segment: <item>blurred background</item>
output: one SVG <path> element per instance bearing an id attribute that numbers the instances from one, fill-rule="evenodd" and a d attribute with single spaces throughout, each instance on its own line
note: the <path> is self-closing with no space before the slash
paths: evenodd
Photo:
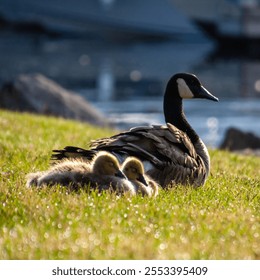
<path id="1" fill-rule="evenodd" d="M 88 100 L 106 116 L 118 129 L 127 129 L 135 125 L 164 123 L 162 108 L 164 89 L 169 78 L 177 72 L 190 72 L 196 74 L 207 89 L 220 99 L 219 103 L 204 100 L 186 101 L 184 107 L 188 120 L 208 146 L 218 147 L 227 129 L 231 126 L 260 135 L 260 1 L 252 0 L 146 0 L 46 0 L 42 1 L 28 0 L 0 0 L 0 88 L 20 74 L 40 73 L 53 80 L 68 89 L 76 92 Z"/>

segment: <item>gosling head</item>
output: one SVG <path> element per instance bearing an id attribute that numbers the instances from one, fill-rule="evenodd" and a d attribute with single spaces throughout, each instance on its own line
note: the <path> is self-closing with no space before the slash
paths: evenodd
<path id="1" fill-rule="evenodd" d="M 120 165 L 116 157 L 113 155 L 109 153 L 105 152 L 99 152 L 95 158 L 93 164 L 93 173 L 98 174 L 96 175 L 114 176 L 122 178 L 127 179 L 120 169 Z"/>
<path id="2" fill-rule="evenodd" d="M 179 98 L 186 99 L 197 98 L 208 99 L 214 101 L 218 101 L 219 99 L 213 95 L 205 88 L 203 86 L 199 80 L 194 74 L 186 73 L 178 73 L 173 76 L 169 81 L 167 85 L 167 89 L 169 93 L 175 89 L 177 85 L 178 94 L 179 93 Z"/>
<path id="3" fill-rule="evenodd" d="M 148 186 L 144 176 L 144 168 L 142 163 L 141 162 L 141 161 L 134 157 L 128 157 L 124 162 L 122 168 L 123 172 L 130 181 L 138 181 L 147 186 Z"/>

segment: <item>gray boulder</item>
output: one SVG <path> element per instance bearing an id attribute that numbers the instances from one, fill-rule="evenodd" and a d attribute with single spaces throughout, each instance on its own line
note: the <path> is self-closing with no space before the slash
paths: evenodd
<path id="1" fill-rule="evenodd" d="M 221 149 L 224 149 L 232 151 L 237 151 L 246 149 L 250 149 L 255 150 L 260 149 L 260 137 L 252 133 L 248 132 L 244 132 L 236 128 L 231 127 L 227 130 L 223 141 L 221 145 L 220 146 Z"/>
<path id="2" fill-rule="evenodd" d="M 29 112 L 62 117 L 68 119 L 74 119 L 88 122 L 95 125 L 104 126 L 109 124 L 105 117 L 96 109 L 92 106 L 82 97 L 74 92 L 65 89 L 55 82 L 40 74 L 21 74 L 12 82 L 8 83 L 3 86 L 0 92 L 0 108 L 17 111 L 25 112 Z"/>

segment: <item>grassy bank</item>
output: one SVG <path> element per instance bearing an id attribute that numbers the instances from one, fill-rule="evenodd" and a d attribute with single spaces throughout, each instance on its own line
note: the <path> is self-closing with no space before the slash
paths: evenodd
<path id="1" fill-rule="evenodd" d="M 90 140 L 114 134 L 112 130 L 96 128 L 83 124 L 60 119 L 35 116 L 27 114 L 18 114 L 0 111 L 0 255 L 0 259 L 260 259 L 260 159 L 256 157 L 247 157 L 216 150 L 210 151 L 212 164 L 211 173 L 206 185 L 196 190 L 188 187 L 178 186 L 172 190 L 162 191 L 156 199 L 138 197 L 128 198 L 118 198 L 112 195 L 92 193 L 67 193 L 64 188 L 48 189 L 26 189 L 25 184 L 25 176 L 28 172 L 43 170 L 48 167 L 51 150 L 69 145 L 85 146 Z"/>

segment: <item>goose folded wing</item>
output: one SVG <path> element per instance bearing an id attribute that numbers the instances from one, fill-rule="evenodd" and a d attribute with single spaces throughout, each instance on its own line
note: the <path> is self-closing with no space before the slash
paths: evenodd
<path id="1" fill-rule="evenodd" d="M 175 164 L 187 167 L 193 168 L 197 166 L 197 154 L 192 143 L 186 134 L 170 124 L 166 126 L 151 126 L 137 127 L 125 132 L 116 135 L 110 138 L 106 138 L 100 139 L 91 143 L 91 148 L 99 150 L 100 149 L 105 149 L 109 151 L 124 153 L 137 156 L 142 159 L 151 161 L 154 165 L 163 167 L 166 164 Z"/>

